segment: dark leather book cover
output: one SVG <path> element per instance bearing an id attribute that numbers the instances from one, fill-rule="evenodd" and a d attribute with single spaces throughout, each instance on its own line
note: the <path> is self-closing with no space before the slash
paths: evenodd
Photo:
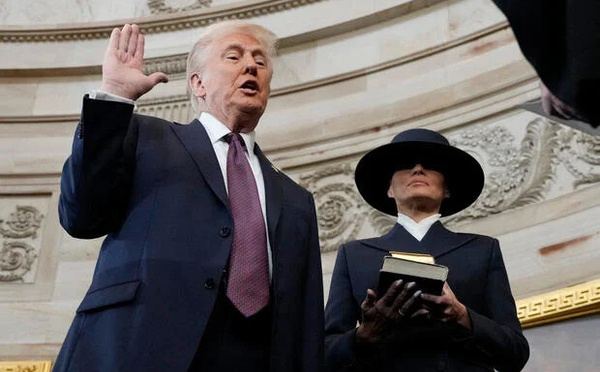
<path id="1" fill-rule="evenodd" d="M 379 279 L 377 291 L 378 298 L 383 296 L 394 281 L 402 279 L 404 284 L 414 281 L 422 292 L 435 295 L 441 295 L 443 286 L 448 274 L 448 268 L 442 265 L 432 264 L 401 259 L 396 257 L 386 256 L 379 274 Z"/>

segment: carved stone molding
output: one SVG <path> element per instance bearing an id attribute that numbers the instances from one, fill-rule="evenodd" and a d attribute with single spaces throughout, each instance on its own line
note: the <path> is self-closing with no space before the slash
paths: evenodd
<path id="1" fill-rule="evenodd" d="M 191 121 L 194 117 L 194 113 L 187 95 L 176 95 L 157 99 L 147 100 L 141 100 L 136 106 L 136 112 L 140 114 L 155 116 L 167 120 L 185 124 Z"/>
<path id="2" fill-rule="evenodd" d="M 207 26 L 215 22 L 232 19 L 245 19 L 283 11 L 302 6 L 327 0 L 264 0 L 262 1 L 249 1 L 244 4 L 239 4 L 213 10 L 198 9 L 172 14 L 165 14 L 154 17 L 150 20 L 139 19 L 134 21 L 140 26 L 143 33 L 149 34 L 182 30 Z M 101 23 L 97 25 L 84 28 L 76 27 L 50 27 L 35 29 L 23 29 L 19 27 L 6 27 L 0 30 L 0 40 L 4 42 L 36 42 L 59 41 L 94 39 L 108 39 L 113 28 L 118 25 L 112 23 Z"/>
<path id="3" fill-rule="evenodd" d="M 0 249 L 0 283 L 5 282 L 13 282 L 29 283 L 33 280 L 25 277 L 31 270 L 38 255 L 37 249 L 32 242 L 38 238 L 38 232 L 41 227 L 42 221 L 44 217 L 36 207 L 16 205 L 14 212 L 10 213 L 9 217 L 5 220 L 0 218 L 0 239 L 2 237 Z"/>
<path id="4" fill-rule="evenodd" d="M 0 372 L 51 372 L 51 361 L 0 361 Z"/>
<path id="5" fill-rule="evenodd" d="M 575 177 L 574 186 L 580 186 L 600 182 L 600 138 L 577 131 L 564 129 L 559 132 L 561 148 L 560 146 L 559 158 L 569 172 Z"/>
<path id="6" fill-rule="evenodd" d="M 476 219 L 542 201 L 556 182 L 557 165 L 563 166 L 572 176 L 571 185 L 573 189 L 585 185 L 600 182 L 600 139 L 589 135 L 554 123 L 539 117 L 527 123 L 526 133 L 519 146 L 515 145 L 516 139 L 506 128 L 499 126 L 470 129 L 449 137 L 451 142 L 480 158 L 487 159 L 484 165 L 486 172 L 486 182 L 480 198 L 467 209 L 444 220 L 451 225 L 462 221 Z"/>
<path id="7" fill-rule="evenodd" d="M 526 328 L 595 313 L 600 313 L 600 279 L 598 279 L 581 284 L 520 300 L 516 302 L 518 316 L 523 327 Z"/>
<path id="8" fill-rule="evenodd" d="M 24 282 L 24 277 L 31 269 L 34 262 L 37 257 L 36 249 L 32 246 L 26 243 L 17 241 L 12 241 L 10 242 L 4 241 L 0 250 L 0 282 L 13 282 L 17 281 Z"/>
<path id="9" fill-rule="evenodd" d="M 173 6 L 167 5 L 167 0 L 147 0 L 148 6 L 152 14 L 163 13 L 170 13 L 187 11 L 195 9 L 210 7 L 212 3 L 212 0 L 196 0 L 193 4 L 185 6 Z"/>
<path id="10" fill-rule="evenodd" d="M 155 72 L 162 72 L 168 75 L 173 79 L 181 78 L 185 77 L 188 53 L 176 55 L 144 60 L 144 71 L 147 75 L 151 74 Z"/>
<path id="11" fill-rule="evenodd" d="M 397 219 L 392 216 L 386 214 L 374 209 L 373 208 L 369 215 L 369 219 L 368 217 L 369 222 L 373 228 L 376 236 L 380 236 L 385 234 L 390 231 L 393 227 L 397 220 Z"/>
<path id="12" fill-rule="evenodd" d="M 0 235 L 6 238 L 18 239 L 29 238 L 35 239 L 37 236 L 37 230 L 41 227 L 41 222 L 44 216 L 34 207 L 30 206 L 16 206 L 16 212 L 12 213 L 7 221 L 0 219 Z"/>
<path id="13" fill-rule="evenodd" d="M 558 126 L 554 124 L 549 124 L 539 117 L 528 124 L 525 136 L 518 147 L 515 138 L 506 128 L 500 126 L 488 127 L 480 127 L 464 131 L 455 136 L 450 136 L 450 141 L 454 145 L 474 154 L 478 158 L 488 159 L 484 167 L 487 168 L 485 186 L 478 200 L 470 207 L 446 219 L 447 223 L 451 224 L 463 221 L 476 219 L 543 200 L 544 195 L 554 178 L 554 174 L 557 161 L 556 153 L 558 146 Z"/>
<path id="14" fill-rule="evenodd" d="M 344 242 L 356 239 L 358 233 L 364 223 L 367 213 L 364 203 L 356 189 L 353 180 L 354 170 L 348 163 L 329 167 L 310 174 L 301 176 L 299 183 L 313 193 L 315 199 L 319 228 L 319 235 L 322 252 L 334 251 Z"/>

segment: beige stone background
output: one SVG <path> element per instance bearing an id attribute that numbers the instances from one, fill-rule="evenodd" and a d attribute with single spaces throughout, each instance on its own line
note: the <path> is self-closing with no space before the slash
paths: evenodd
<path id="1" fill-rule="evenodd" d="M 600 140 L 516 108 L 517 104 L 539 97 L 537 76 L 521 54 L 505 18 L 489 0 L 108 0 L 1 0 L 0 13 L 0 361 L 52 360 L 57 354 L 77 306 L 87 289 L 102 240 L 73 240 L 58 225 L 57 205 L 61 167 L 69 152 L 83 94 L 100 86 L 102 56 L 111 28 L 135 20 L 147 35 L 146 70 L 168 72 L 171 81 L 154 89 L 137 103 L 137 111 L 183 122 L 193 117 L 185 93 L 185 55 L 205 25 L 224 18 L 248 18 L 277 32 L 281 42 L 269 105 L 258 129 L 258 141 L 274 164 L 314 193 L 318 212 L 326 293 L 339 243 L 385 233 L 395 221 L 371 209 L 359 196 L 353 182 L 354 165 L 367 150 L 390 141 L 395 133 L 418 126 L 441 131 L 456 145 L 475 155 L 487 172 L 484 193 L 473 206 L 445 221 L 452 230 L 482 233 L 499 237 L 514 295 L 520 301 L 520 315 L 538 317 L 558 313 L 552 323 L 525 330 L 533 352 L 525 371 L 597 371 L 600 343 L 589 330 L 598 328 L 600 305 L 600 177 Z M 574 314 L 573 308 L 583 308 L 588 315 L 564 321 L 554 321 Z M 588 289 L 565 294 L 572 284 L 588 283 Z"/>

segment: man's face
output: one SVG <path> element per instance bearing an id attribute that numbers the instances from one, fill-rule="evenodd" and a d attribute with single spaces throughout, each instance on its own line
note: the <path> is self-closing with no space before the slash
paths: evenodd
<path id="1" fill-rule="evenodd" d="M 256 117 L 257 121 L 265 110 L 270 92 L 271 71 L 272 67 L 266 52 L 258 40 L 248 34 L 234 33 L 222 37 L 209 44 L 208 57 L 203 71 L 198 74 L 196 81 L 192 75 L 192 88 L 198 96 L 204 98 L 208 111 L 228 126 L 236 122 L 238 117 Z M 241 128 L 243 132 L 251 131 L 253 128 Z"/>
<path id="2" fill-rule="evenodd" d="M 445 179 L 442 173 L 434 170 L 426 169 L 420 164 L 416 164 L 413 168 L 398 170 L 393 174 L 388 191 L 388 196 L 396 201 L 399 211 L 402 209 L 413 209 L 423 207 L 438 209 L 446 196 L 446 192 Z"/>

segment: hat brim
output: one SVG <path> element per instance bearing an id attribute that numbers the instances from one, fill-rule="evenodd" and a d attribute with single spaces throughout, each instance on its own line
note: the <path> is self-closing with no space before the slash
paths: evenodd
<path id="1" fill-rule="evenodd" d="M 369 152 L 362 157 L 357 165 L 355 173 L 355 182 L 360 193 L 366 202 L 379 211 L 391 215 L 397 215 L 397 207 L 394 199 L 387 196 L 391 179 L 396 170 L 412 168 L 415 164 L 420 163 L 426 168 L 433 169 L 442 173 L 451 197 L 443 200 L 440 209 L 440 215 L 445 216 L 454 214 L 468 207 L 479 197 L 484 185 L 484 173 L 482 168 L 475 158 L 466 152 L 452 146 L 428 142 L 406 141 L 399 143 L 392 143 L 381 146 Z"/>

